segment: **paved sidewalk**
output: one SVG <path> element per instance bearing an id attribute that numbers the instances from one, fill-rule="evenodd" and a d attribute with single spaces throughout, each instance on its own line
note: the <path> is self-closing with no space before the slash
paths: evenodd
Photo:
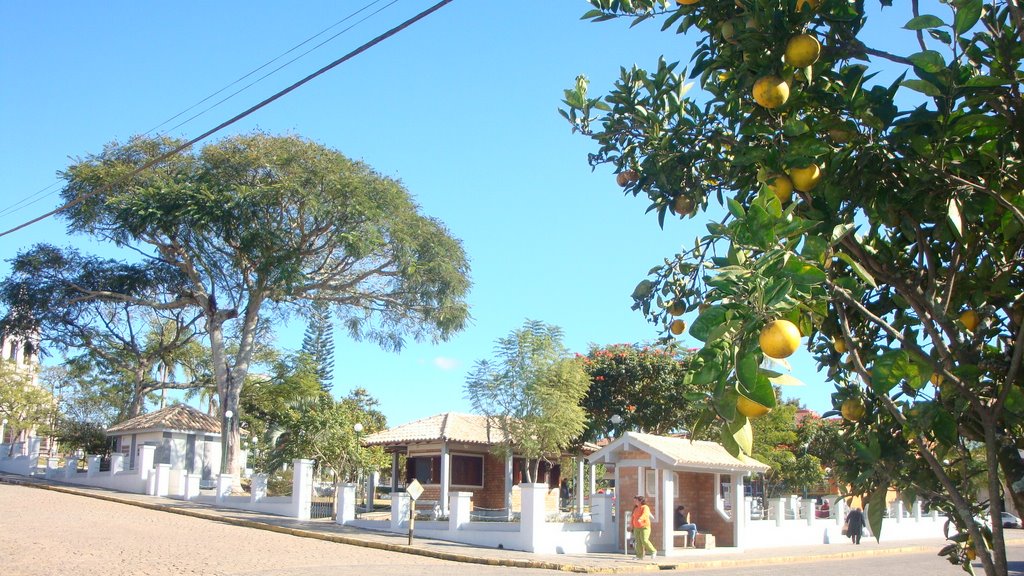
<path id="1" fill-rule="evenodd" d="M 513 567 L 546 569 L 580 573 L 622 573 L 664 570 L 720 568 L 828 560 L 918 552 L 936 552 L 942 546 L 939 539 L 879 543 L 866 539 L 856 547 L 845 540 L 835 544 L 750 549 L 720 548 L 708 550 L 687 549 L 672 557 L 660 557 L 654 562 L 639 562 L 629 555 L 604 553 L 549 555 L 509 550 L 477 547 L 439 540 L 416 538 L 411 546 L 407 545 L 407 536 L 338 525 L 329 520 L 300 521 L 283 517 L 225 508 L 218 508 L 186 501 L 118 492 L 14 475 L 0 474 L 0 482 L 23 485 L 146 508 L 170 513 L 181 514 L 246 527 L 317 539 L 460 562 Z M 1009 543 L 1022 544 L 1024 540 L 1017 539 Z"/>

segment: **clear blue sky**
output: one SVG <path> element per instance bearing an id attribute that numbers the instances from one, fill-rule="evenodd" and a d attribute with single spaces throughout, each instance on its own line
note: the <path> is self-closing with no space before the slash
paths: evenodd
<path id="1" fill-rule="evenodd" d="M 661 231 L 643 199 L 622 196 L 609 168 L 591 172 L 585 156 L 595 148 L 588 139 L 573 134 L 557 112 L 562 93 L 581 72 L 590 77 L 594 94 L 606 93 L 622 65 L 655 66 L 659 55 L 688 63 L 694 39 L 658 32 L 658 23 L 629 29 L 626 21 L 593 24 L 578 20 L 590 5 L 580 0 L 525 0 L 513 3 L 476 0 L 457 0 L 432 16 L 214 137 L 259 129 L 273 133 L 292 133 L 319 141 L 404 182 L 426 214 L 441 219 L 463 243 L 472 263 L 471 325 L 449 342 L 437 346 L 411 343 L 398 355 L 336 335 L 336 393 L 363 386 L 379 399 L 391 425 L 449 410 L 469 411 L 463 390 L 467 369 L 491 353 L 493 342 L 530 318 L 562 326 L 571 349 L 584 353 L 589 345 L 644 341 L 656 337 L 657 328 L 629 309 L 631 290 L 650 268 L 701 233 L 705 218 L 669 222 Z M 105 143 L 145 132 L 370 2 L 359 0 L 342 2 L 76 2 L 0 4 L 0 120 L 5 136 L 0 143 L 0 228 L 6 230 L 57 206 L 59 185 L 27 207 L 12 212 L 9 207 L 56 183 L 56 174 L 72 158 L 99 151 Z M 186 139 L 197 135 L 434 3 L 430 0 L 400 0 L 362 24 L 206 114 L 169 133 Z M 60 219 L 50 219 L 0 239 L 1 274 L 18 251 L 40 241 L 90 248 L 88 239 L 66 237 Z M 819 412 L 829 409 L 832 386 L 816 373 L 806 350 L 794 356 L 794 375 L 808 385 L 783 390 Z M 278 331 L 280 348 L 300 348 L 303 325 L 298 321 Z M 165 131 L 206 105 L 161 128 Z M 308 46 L 348 26 L 344 23 Z M 382 0 L 365 13 L 386 6 Z"/>

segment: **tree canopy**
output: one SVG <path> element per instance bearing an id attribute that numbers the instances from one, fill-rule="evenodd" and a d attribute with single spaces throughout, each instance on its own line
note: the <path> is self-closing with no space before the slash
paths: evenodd
<path id="1" fill-rule="evenodd" d="M 585 413 L 580 403 L 587 391 L 589 380 L 580 361 L 572 356 L 562 342 L 563 332 L 559 327 L 528 319 L 522 326 L 496 342 L 493 360 L 479 360 L 467 377 L 465 388 L 467 396 L 476 412 L 485 415 L 507 442 L 494 448 L 507 455 L 510 451 L 530 461 L 525 477 L 528 481 L 539 481 L 538 474 L 541 460 L 558 461 L 564 451 L 577 444 L 585 428 Z"/>
<path id="2" fill-rule="evenodd" d="M 136 169 L 180 143 L 168 138 L 136 138 L 124 145 L 110 144 L 100 153 L 77 161 L 65 171 L 64 200 L 73 204 L 65 214 L 70 231 L 87 234 L 137 252 L 142 258 L 130 279 L 151 276 L 174 278 L 168 292 L 155 299 L 104 282 L 106 275 L 72 287 L 85 299 L 128 303 L 160 310 L 187 310 L 199 312 L 208 341 L 226 441 L 222 472 L 237 470 L 238 418 L 224 418 L 227 409 L 237 414 L 240 393 L 270 313 L 287 313 L 290 306 L 306 301 L 326 301 L 352 338 L 371 340 L 392 351 L 401 348 L 406 338 L 443 340 L 462 329 L 467 318 L 468 264 L 461 246 L 438 221 L 421 215 L 403 185 L 322 145 L 295 136 L 277 137 L 258 133 L 233 137 L 208 145 L 196 153 L 179 155 L 135 175 Z"/>
<path id="3" fill-rule="evenodd" d="M 1003 477 L 1020 507 L 1021 469 L 1016 448 L 1024 405 L 1024 295 L 1024 197 L 1022 189 L 1024 15 L 1016 0 L 954 0 L 931 4 L 825 0 L 760 0 L 669 2 L 662 0 L 593 0 L 588 20 L 662 19 L 662 30 L 693 36 L 697 47 L 686 67 L 662 59 L 651 69 L 625 68 L 607 96 L 591 98 L 585 77 L 565 92 L 563 116 L 598 145 L 590 164 L 611 164 L 626 192 L 642 198 L 662 224 L 669 215 L 689 218 L 717 203 L 726 210 L 691 247 L 654 269 L 634 292 L 637 308 L 668 331 L 669 306 L 696 314 L 689 333 L 704 343 L 694 380 L 714 385 L 706 408 L 724 423 L 724 443 L 735 451 L 751 452 L 750 424 L 737 405 L 774 407 L 771 386 L 784 380 L 785 363 L 765 356 L 790 354 L 801 336 L 837 387 L 836 410 L 849 398 L 861 398 L 867 413 L 848 421 L 843 434 L 857 465 L 847 469 L 851 490 L 868 496 L 867 517 L 874 534 L 879 534 L 888 489 L 897 488 L 906 499 L 921 495 L 948 513 L 959 531 L 941 553 L 967 570 L 976 554 L 988 574 L 1006 574 L 1005 545 L 999 522 L 991 529 L 973 520 L 982 508 L 997 519 L 1003 507 L 999 497 L 981 503 L 970 479 L 960 473 L 976 443 L 983 444 L 987 493 L 1000 495 Z M 898 47 L 896 52 L 869 45 L 863 33 L 869 18 L 876 18 Z M 897 72 L 894 82 L 876 83 L 881 69 Z"/>

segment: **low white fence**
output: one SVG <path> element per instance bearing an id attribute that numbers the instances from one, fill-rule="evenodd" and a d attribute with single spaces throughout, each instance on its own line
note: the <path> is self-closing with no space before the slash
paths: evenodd
<path id="1" fill-rule="evenodd" d="M 471 522 L 470 514 L 472 493 L 466 492 L 449 492 L 449 516 L 447 520 L 437 521 L 417 520 L 414 525 L 414 534 L 421 537 L 457 542 L 473 545 L 549 554 L 600 552 L 617 551 L 616 524 L 612 515 L 613 496 L 605 494 L 591 494 L 591 521 L 574 523 L 548 522 L 544 499 L 549 488 L 546 484 L 520 484 L 521 496 L 521 510 L 518 522 Z M 355 485 L 343 485 L 340 490 L 337 523 L 364 528 L 406 534 L 408 530 L 411 501 L 407 493 L 392 493 L 392 508 L 390 520 L 358 520 L 354 518 Z"/>

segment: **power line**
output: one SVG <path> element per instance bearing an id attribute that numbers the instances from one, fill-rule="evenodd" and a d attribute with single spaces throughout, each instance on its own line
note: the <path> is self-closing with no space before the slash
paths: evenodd
<path id="1" fill-rule="evenodd" d="M 242 76 L 187 108 L 143 133 L 147 135 L 185 114 L 221 93 L 291 53 L 332 29 L 384 0 L 374 0 L 338 21 L 294 46 L 288 50 Z M 214 104 L 162 133 L 165 134 L 182 126 L 218 106 L 233 97 L 305 56 L 387 8 L 395 4 L 399 0 L 395 0 L 317 45 Z M 0 211 L 0 217 L 9 215 L 51 196 L 58 191 L 46 192 L 61 184 L 59 180 L 51 184 Z"/>
<path id="2" fill-rule="evenodd" d="M 125 176 L 123 180 L 127 180 L 170 158 L 215 133 L 233 124 L 286 95 L 314 79 L 398 33 L 450 3 L 453 0 L 442 0 L 434 5 L 366 43 L 338 59 L 226 121 L 169 151 L 149 161 Z M 8 230 L 0 232 L 0 238 L 68 209 L 92 197 L 110 190 L 114 184 L 106 184 L 89 193 L 82 195 L 51 211 Z"/>
<path id="3" fill-rule="evenodd" d="M 198 113 L 181 122 L 164 132 L 165 134 L 178 128 L 188 123 L 256 84 L 286 67 L 341 35 L 375 15 L 395 4 L 399 0 L 393 0 L 390 3 L 384 6 L 315 46 L 278 67 L 222 99 Z"/>
<path id="4" fill-rule="evenodd" d="M 383 0 L 373 0 L 373 1 L 320 31 L 258 67 L 254 69 L 164 121 L 143 133 L 149 134 L 180 117 L 265 68 L 332 29 L 382 1 Z M 257 82 L 262 80 L 341 35 L 365 20 L 366 18 L 343 30 L 267 74 L 228 97 L 229 98 L 250 87 Z M 181 123 L 163 132 L 164 134 L 177 128 L 214 107 L 225 101 L 221 100 L 211 107 Z M 374 12 L 371 16 L 394 4 L 396 0 L 390 4 Z"/>

